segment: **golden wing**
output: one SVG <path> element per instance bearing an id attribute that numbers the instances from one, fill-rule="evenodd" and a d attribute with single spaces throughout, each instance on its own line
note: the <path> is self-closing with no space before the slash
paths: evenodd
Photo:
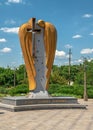
<path id="1" fill-rule="evenodd" d="M 46 89 L 48 89 L 49 85 L 49 81 L 52 67 L 55 55 L 56 48 L 57 34 L 55 27 L 51 24 L 49 23 L 45 23 L 45 41 L 46 55 L 46 61 L 47 71 L 46 75 L 47 79 L 46 84 Z"/>
<path id="2" fill-rule="evenodd" d="M 19 34 L 20 42 L 22 50 L 25 63 L 28 77 L 29 83 L 29 90 L 34 90 L 36 87 L 36 83 L 35 79 L 36 73 L 34 65 L 34 59 L 32 55 L 32 42 L 31 37 L 32 39 L 32 33 L 27 31 L 28 30 L 32 28 L 32 19 L 30 19 L 28 23 L 22 25 L 19 30 Z"/>

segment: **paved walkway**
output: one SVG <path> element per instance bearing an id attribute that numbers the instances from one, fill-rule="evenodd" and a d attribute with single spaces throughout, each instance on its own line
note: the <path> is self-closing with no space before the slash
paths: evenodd
<path id="1" fill-rule="evenodd" d="M 4 110 L 0 109 L 0 130 L 93 130 L 93 99 L 91 99 L 86 102 L 82 101 L 84 100 L 80 100 L 78 101 L 82 104 L 86 104 L 88 105 L 87 110 L 83 109 L 67 109 L 43 110 L 35 110 L 29 111 L 15 112 L 11 112 Z"/>

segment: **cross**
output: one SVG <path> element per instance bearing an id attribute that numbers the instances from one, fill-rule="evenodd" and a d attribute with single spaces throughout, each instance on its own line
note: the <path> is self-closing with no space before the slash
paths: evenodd
<path id="1" fill-rule="evenodd" d="M 32 54 L 34 58 L 35 56 L 35 48 L 36 50 L 35 45 L 35 33 L 40 33 L 41 30 L 39 29 L 37 29 L 36 30 L 35 25 L 36 18 L 32 18 L 32 29 L 27 29 L 28 32 L 32 32 Z"/>

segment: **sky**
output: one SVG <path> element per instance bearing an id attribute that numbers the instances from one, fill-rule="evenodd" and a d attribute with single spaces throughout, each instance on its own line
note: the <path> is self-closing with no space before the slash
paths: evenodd
<path id="1" fill-rule="evenodd" d="M 16 67 L 24 63 L 18 35 L 18 30 L 19 28 L 22 24 L 27 22 L 30 18 L 34 17 L 38 20 L 41 19 L 43 20 L 51 23 L 56 27 L 57 31 L 57 45 L 55 59 L 54 64 L 59 65 L 67 65 L 68 63 L 68 53 L 70 48 L 72 53 L 71 58 L 71 64 L 79 64 L 85 59 L 83 58 L 87 58 L 89 61 L 93 59 L 93 0 L 0 0 L 0 67 L 5 67 L 9 66 L 12 67 Z"/>

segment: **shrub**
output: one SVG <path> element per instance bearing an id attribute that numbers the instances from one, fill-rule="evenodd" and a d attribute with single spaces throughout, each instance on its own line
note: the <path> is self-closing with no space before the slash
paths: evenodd
<path id="1" fill-rule="evenodd" d="M 8 92 L 7 88 L 1 87 L 0 88 L 0 94 L 7 94 Z"/>
<path id="2" fill-rule="evenodd" d="M 54 97 L 54 95 L 57 96 L 65 96 L 63 95 L 71 96 L 72 95 L 76 97 L 82 97 L 83 99 L 84 91 L 84 86 L 82 85 L 68 86 L 61 85 L 57 84 L 50 84 L 49 91 L 48 89 L 49 94 L 53 95 Z M 87 89 L 88 96 L 89 98 L 93 98 L 93 88 L 90 86 L 88 86 Z"/>
<path id="3" fill-rule="evenodd" d="M 12 96 L 14 96 L 18 94 L 23 94 L 24 93 L 25 94 L 29 92 L 28 86 L 25 84 L 21 84 L 23 85 L 19 85 L 14 88 L 14 87 L 9 90 L 8 94 Z"/>

